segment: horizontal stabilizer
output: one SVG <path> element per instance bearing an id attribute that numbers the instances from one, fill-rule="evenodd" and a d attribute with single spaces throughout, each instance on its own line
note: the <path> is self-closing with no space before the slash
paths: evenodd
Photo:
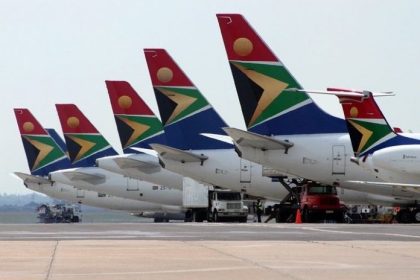
<path id="1" fill-rule="evenodd" d="M 147 154 L 153 156 L 158 157 L 158 153 L 154 150 L 152 149 L 142 148 L 134 147 L 130 147 L 130 149 L 132 149 L 141 153 Z"/>
<path id="2" fill-rule="evenodd" d="M 408 197 L 406 196 L 412 197 L 417 196 L 420 192 L 420 184 L 397 183 L 389 182 L 381 182 L 359 181 L 347 181 L 347 183 L 349 183 L 361 185 L 365 185 L 366 187 L 367 188 L 376 186 L 377 187 L 388 187 L 393 189 L 394 196 L 400 196 L 403 198 Z"/>
<path id="3" fill-rule="evenodd" d="M 201 133 L 201 135 L 209 138 L 213 139 L 233 145 L 234 143 L 231 137 L 227 136 L 228 135 L 224 135 L 209 133 Z"/>
<path id="4" fill-rule="evenodd" d="M 67 171 L 62 173 L 72 181 L 82 181 L 95 185 L 99 184 L 104 183 L 106 179 L 105 175 L 99 174 L 91 174 L 78 171 Z"/>
<path id="5" fill-rule="evenodd" d="M 19 172 L 12 173 L 24 181 L 24 183 L 29 183 L 42 185 L 40 184 L 49 184 L 53 183 L 49 180 L 43 177 L 37 176 Z"/>
<path id="6" fill-rule="evenodd" d="M 402 183 L 384 182 L 379 182 L 361 181 L 345 181 L 348 183 L 358 184 L 365 185 L 385 186 L 399 187 L 408 188 L 418 188 L 419 192 L 420 190 L 420 184 L 414 184 Z"/>
<path id="7" fill-rule="evenodd" d="M 193 162 L 198 162 L 203 163 L 206 159 L 207 161 L 208 157 L 204 155 L 200 155 L 190 152 L 181 150 L 167 146 L 159 144 L 150 144 L 150 145 L 154 150 L 158 152 L 159 156 L 164 159 L 167 159 L 182 162 L 180 163 Z"/>
<path id="8" fill-rule="evenodd" d="M 158 172 L 161 170 L 161 166 L 158 163 L 154 162 L 143 161 L 135 159 L 129 158 L 115 158 L 114 160 L 118 166 L 122 169 L 135 169 L 147 174 L 150 174 Z"/>
<path id="9" fill-rule="evenodd" d="M 293 146 L 293 142 L 278 140 L 262 135 L 242 130 L 234 128 L 223 128 L 226 133 L 240 146 L 251 147 L 256 149 L 260 149 L 264 151 L 267 150 L 285 150 L 287 154 L 289 148 Z"/>

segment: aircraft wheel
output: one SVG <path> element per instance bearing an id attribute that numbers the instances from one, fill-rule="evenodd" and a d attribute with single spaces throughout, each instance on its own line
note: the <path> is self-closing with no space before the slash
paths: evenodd
<path id="1" fill-rule="evenodd" d="M 413 219 L 414 223 L 420 223 L 420 209 L 415 209 L 413 212 Z"/>

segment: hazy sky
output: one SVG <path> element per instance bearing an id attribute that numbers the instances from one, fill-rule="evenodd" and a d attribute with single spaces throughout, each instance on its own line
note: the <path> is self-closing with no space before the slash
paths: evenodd
<path id="1" fill-rule="evenodd" d="M 330 86 L 393 91 L 398 95 L 378 100 L 391 125 L 420 132 L 420 96 L 420 1 L 335 1 L 278 1 L 215 1 L 162 1 L 121 0 L 115 1 L 36 1 L 0 0 L 0 86 L 2 99 L 0 106 L 2 135 L 0 139 L 0 193 L 28 193 L 20 181 L 10 176 L 13 171 L 29 171 L 12 109 L 16 107 L 28 107 L 44 126 L 57 128 L 61 132 L 54 103 L 76 103 L 115 147 L 121 150 L 104 82 L 109 79 L 129 81 L 157 113 L 157 109 L 142 49 L 150 47 L 166 48 L 207 98 L 231 126 L 244 128 L 243 120 L 215 14 L 220 13 L 242 13 L 255 28 L 302 85 L 308 89 L 323 89 Z M 313 96 L 317 103 L 333 115 L 343 116 L 335 96 Z"/>

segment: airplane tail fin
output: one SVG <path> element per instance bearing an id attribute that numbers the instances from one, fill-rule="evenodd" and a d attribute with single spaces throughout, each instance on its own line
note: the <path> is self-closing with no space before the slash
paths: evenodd
<path id="1" fill-rule="evenodd" d="M 366 91 L 358 91 L 343 89 L 329 88 L 326 90 L 337 96 L 342 107 L 355 156 L 360 157 L 385 147 L 404 144 L 418 144 L 418 140 L 411 139 L 397 134 L 391 127 L 374 99 L 372 92 Z"/>
<path id="2" fill-rule="evenodd" d="M 75 104 L 56 104 L 56 107 L 65 139 L 71 162 L 80 166 L 95 166 L 95 159 L 106 156 L 116 155 L 117 153 L 103 136 L 97 130 L 93 125 L 78 108 Z"/>
<path id="3" fill-rule="evenodd" d="M 346 132 L 344 121 L 326 113 L 316 105 L 306 92 L 300 91 L 302 87 L 279 59 L 273 53 L 242 15 L 238 14 L 218 14 L 217 16 L 227 55 L 240 102 L 245 122 L 249 131 L 265 135 L 304 134 Z"/>
<path id="4" fill-rule="evenodd" d="M 226 135 L 222 128 L 228 126 L 224 121 L 166 51 L 163 49 L 145 49 L 144 51 L 149 71 L 165 132 L 167 143 L 172 147 L 185 150 L 188 149 L 215 149 L 230 148 L 231 145 L 200 135 L 200 133 L 209 133 Z"/>
<path id="5" fill-rule="evenodd" d="M 162 123 L 129 83 L 125 81 L 106 81 L 106 84 L 110 100 L 117 128 L 124 153 L 138 153 L 138 151 L 131 149 L 132 147 L 139 148 L 145 148 L 150 149 L 149 144 L 153 143 L 162 144 L 166 144 Z"/>
<path id="6" fill-rule="evenodd" d="M 18 108 L 14 110 L 21 137 L 26 155 L 29 168 L 32 175 L 43 176 L 47 176 L 50 172 L 71 167 L 71 164 L 67 156 L 64 151 L 60 146 L 61 139 L 55 131 L 53 132 L 45 130 L 28 109 Z M 57 136 L 60 140 L 56 139 Z"/>

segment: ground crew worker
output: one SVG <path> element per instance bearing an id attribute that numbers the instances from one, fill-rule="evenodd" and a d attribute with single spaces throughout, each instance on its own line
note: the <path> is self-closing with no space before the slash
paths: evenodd
<path id="1" fill-rule="evenodd" d="M 261 223 L 261 216 L 263 213 L 263 207 L 262 203 L 260 199 L 257 199 L 256 207 L 256 211 L 257 215 L 258 223 Z"/>

